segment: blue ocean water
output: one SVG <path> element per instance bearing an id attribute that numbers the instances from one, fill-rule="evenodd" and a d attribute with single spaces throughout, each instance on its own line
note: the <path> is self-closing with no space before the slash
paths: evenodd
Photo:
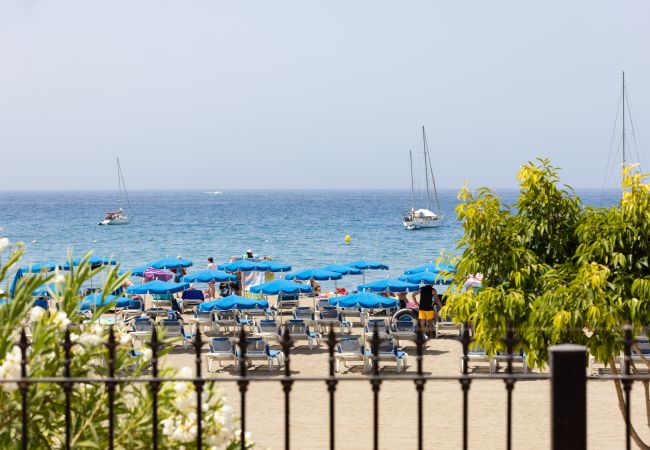
<path id="1" fill-rule="evenodd" d="M 98 256 L 113 256 L 126 268 L 147 263 L 165 256 L 181 256 L 194 260 L 196 268 L 205 268 L 207 256 L 213 256 L 217 263 L 226 262 L 232 256 L 240 256 L 250 247 L 256 254 L 292 264 L 295 270 L 338 262 L 343 263 L 362 258 L 379 260 L 391 266 L 389 271 L 368 272 L 367 279 L 400 275 L 405 268 L 429 262 L 443 252 L 456 253 L 456 242 L 462 234 L 462 228 L 455 218 L 456 190 L 444 190 L 439 193 L 445 223 L 441 228 L 413 231 L 404 230 L 400 217 L 411 205 L 411 193 L 407 190 L 377 191 L 308 191 L 227 191 L 220 194 L 197 191 L 138 191 L 129 193 L 134 222 L 125 226 L 97 226 L 105 212 L 116 208 L 118 199 L 115 192 L 0 192 L 0 233 L 14 242 L 25 241 L 27 248 L 26 262 L 45 260 L 64 262 L 68 249 L 73 249 L 75 257 L 92 250 Z M 618 201 L 619 191 L 586 190 L 578 192 L 585 204 L 596 206 L 608 205 Z M 510 203 L 516 198 L 517 190 L 498 191 L 505 202 Z M 356 285 L 357 278 L 339 285 Z M 344 242 L 345 235 L 351 235 L 351 244 Z"/>

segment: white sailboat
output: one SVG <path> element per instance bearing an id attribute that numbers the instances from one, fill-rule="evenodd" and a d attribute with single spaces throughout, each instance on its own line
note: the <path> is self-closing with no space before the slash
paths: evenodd
<path id="1" fill-rule="evenodd" d="M 434 177 L 432 169 L 425 129 L 423 125 L 422 129 L 423 135 L 424 161 L 427 201 L 427 208 L 415 208 L 415 197 L 412 155 L 409 151 L 410 158 L 412 201 L 411 209 L 403 216 L 403 224 L 406 229 L 411 230 L 415 230 L 425 228 L 433 228 L 442 225 L 443 221 L 443 217 L 440 211 L 440 205 Z M 431 209 L 431 194 L 429 188 L 429 175 L 431 179 L 437 209 L 435 213 Z"/>
<path id="2" fill-rule="evenodd" d="M 117 157 L 118 183 L 118 194 L 120 198 L 120 203 L 121 207 L 116 211 L 111 211 L 107 212 L 103 220 L 98 225 L 123 225 L 128 224 L 132 221 L 122 205 L 126 204 L 126 209 L 130 214 L 130 204 L 128 198 L 119 160 Z"/>

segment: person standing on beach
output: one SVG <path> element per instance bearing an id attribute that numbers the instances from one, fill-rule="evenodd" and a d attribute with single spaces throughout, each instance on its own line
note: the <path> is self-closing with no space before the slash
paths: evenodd
<path id="1" fill-rule="evenodd" d="M 208 285 L 208 297 L 213 299 L 217 297 L 216 296 L 215 282 L 209 282 Z M 207 270 L 216 270 L 217 268 L 216 264 L 214 262 L 213 257 L 208 257 L 208 261 Z"/>
<path id="2" fill-rule="evenodd" d="M 441 308 L 442 304 L 436 290 L 430 285 L 425 285 L 420 288 L 419 293 L 414 293 L 412 298 L 419 306 L 418 316 L 420 329 L 426 334 L 431 337 L 435 337 L 434 330 L 434 319 L 437 320 L 437 316 L 433 306 L 434 298 L 437 304 Z M 419 302 L 417 298 L 419 295 Z"/>

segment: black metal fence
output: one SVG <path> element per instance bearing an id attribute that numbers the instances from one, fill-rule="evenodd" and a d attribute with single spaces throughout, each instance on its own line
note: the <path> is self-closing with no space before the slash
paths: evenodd
<path id="1" fill-rule="evenodd" d="M 158 393 L 162 383 L 184 381 L 193 383 L 196 389 L 197 426 L 196 447 L 201 450 L 204 446 L 204 434 L 202 428 L 202 396 L 205 383 L 235 382 L 238 386 L 240 400 L 241 450 L 246 449 L 247 411 L 247 392 L 250 384 L 260 382 L 278 382 L 282 384 L 284 395 L 284 448 L 289 449 L 291 445 L 290 404 L 291 392 L 295 382 L 320 382 L 325 384 L 329 397 L 329 449 L 335 449 L 336 390 L 339 382 L 370 382 L 373 394 L 373 449 L 379 449 L 379 395 L 383 381 L 396 380 L 413 382 L 417 393 L 417 449 L 423 449 L 423 394 L 427 381 L 459 381 L 462 392 L 462 447 L 468 449 L 468 427 L 469 393 L 472 382 L 480 379 L 503 380 L 507 394 L 506 435 L 506 449 L 512 449 L 512 400 L 515 383 L 522 380 L 551 380 L 552 416 L 552 444 L 554 449 L 585 449 L 587 440 L 586 415 L 586 347 L 572 345 L 563 345 L 551 348 L 551 362 L 552 370 L 550 374 L 525 374 L 513 373 L 514 348 L 517 343 L 512 328 L 508 328 L 504 342 L 507 348 L 505 373 L 490 374 L 468 374 L 468 353 L 472 339 L 466 326 L 459 340 L 462 346 L 464 364 L 462 372 L 459 376 L 434 376 L 423 373 L 424 335 L 418 330 L 415 342 L 417 363 L 415 372 L 391 375 L 378 373 L 378 346 L 380 341 L 376 330 L 371 341 L 372 374 L 362 376 L 337 376 L 335 372 L 335 349 L 338 338 L 331 327 L 326 341 L 329 358 L 328 375 L 323 377 L 304 377 L 291 375 L 291 357 L 292 337 L 285 328 L 280 340 L 284 358 L 284 374 L 280 377 L 252 377 L 247 374 L 246 355 L 246 333 L 242 328 L 236 336 L 239 362 L 237 376 L 225 378 L 204 378 L 203 373 L 201 351 L 204 341 L 198 328 L 193 341 L 196 374 L 194 378 L 159 378 L 159 357 L 162 343 L 154 326 L 148 344 L 152 352 L 150 377 L 115 378 L 115 355 L 117 343 L 111 326 L 106 346 L 108 357 L 108 378 L 93 378 L 71 377 L 72 346 L 70 331 L 66 331 L 63 346 L 65 356 L 63 377 L 33 378 L 28 376 L 28 349 L 30 345 L 26 332 L 22 330 L 18 344 L 21 351 L 21 378 L 2 382 L 17 382 L 21 397 L 21 445 L 23 449 L 29 449 L 29 387 L 38 383 L 52 383 L 60 385 L 65 395 L 65 449 L 71 449 L 71 397 L 75 383 L 104 383 L 108 394 L 108 449 L 114 449 L 115 416 L 114 407 L 116 385 L 123 383 L 148 385 L 152 395 L 152 438 L 154 450 L 159 448 Z M 626 403 L 625 419 L 626 427 L 626 448 L 631 449 L 630 394 L 634 381 L 650 381 L 650 375 L 630 374 L 632 348 L 634 341 L 630 328 L 626 328 L 623 341 L 624 355 L 623 374 L 601 377 L 597 379 L 618 379 L 622 382 Z"/>

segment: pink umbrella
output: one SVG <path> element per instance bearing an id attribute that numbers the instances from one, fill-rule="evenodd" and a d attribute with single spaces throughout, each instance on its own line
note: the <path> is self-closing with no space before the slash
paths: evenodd
<path id="1" fill-rule="evenodd" d="M 152 268 L 148 268 L 144 273 L 144 279 L 147 281 L 157 280 L 168 281 L 173 278 L 173 274 L 165 270 Z"/>

